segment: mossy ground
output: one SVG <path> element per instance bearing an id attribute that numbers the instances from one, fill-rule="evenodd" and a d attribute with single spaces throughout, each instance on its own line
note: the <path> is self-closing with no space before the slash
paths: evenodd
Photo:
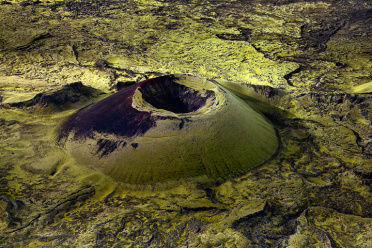
<path id="1" fill-rule="evenodd" d="M 371 105 L 370 84 L 372 79 L 371 4 L 367 1 L 249 1 L 171 1 L 23 1 L 13 0 L 0 3 L 0 175 L 0 230 L 0 245 L 4 247 L 292 247 L 370 247 L 372 234 L 371 157 Z M 204 186 L 186 181 L 171 189 L 129 189 L 98 172 L 77 165 L 55 142 L 56 130 L 64 118 L 89 103 L 105 96 L 80 101 L 62 109 L 51 106 L 37 106 L 25 108 L 12 108 L 6 103 L 28 99 L 36 93 L 54 91 L 69 83 L 80 81 L 106 93 L 113 93 L 118 82 L 136 82 L 159 73 L 186 73 L 237 85 L 242 97 L 264 113 L 277 129 L 281 142 L 281 149 L 272 160 L 245 175 L 217 185 Z"/>

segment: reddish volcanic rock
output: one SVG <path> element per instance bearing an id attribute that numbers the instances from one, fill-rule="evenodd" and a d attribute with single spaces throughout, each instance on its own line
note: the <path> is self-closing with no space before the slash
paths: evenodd
<path id="1" fill-rule="evenodd" d="M 73 130 L 75 138 L 80 138 L 88 136 L 91 137 L 94 132 L 114 134 L 119 136 L 128 137 L 143 135 L 148 130 L 156 125 L 156 119 L 163 118 L 172 119 L 176 117 L 155 116 L 149 111 L 140 111 L 132 106 L 134 92 L 138 89 L 142 94 L 143 99 L 149 103 L 155 108 L 168 110 L 175 113 L 187 113 L 195 111 L 205 105 L 207 99 L 214 96 L 213 91 L 207 91 L 205 96 L 198 95 L 196 91 L 184 85 L 178 84 L 173 81 L 174 76 L 164 76 L 146 80 L 122 90 L 98 102 L 88 106 L 80 110 L 67 119 L 62 127 L 60 139 L 65 137 Z"/>

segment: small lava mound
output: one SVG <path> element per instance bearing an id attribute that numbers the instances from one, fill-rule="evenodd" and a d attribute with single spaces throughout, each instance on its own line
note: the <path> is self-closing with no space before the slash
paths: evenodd
<path id="1" fill-rule="evenodd" d="M 59 135 L 59 140 L 79 164 L 99 170 L 120 182 L 137 185 L 151 185 L 188 179 L 203 181 L 218 181 L 242 174 L 268 160 L 276 151 L 278 144 L 274 128 L 268 123 L 264 117 L 234 95 L 213 82 L 201 78 L 183 75 L 169 75 L 146 80 L 126 88 L 100 101 L 81 109 L 71 116 L 62 124 Z"/>
<path id="2" fill-rule="evenodd" d="M 100 91 L 91 87 L 83 85 L 81 82 L 77 82 L 65 85 L 62 89 L 53 92 L 45 93 L 46 92 L 36 94 L 33 98 L 25 101 L 19 101 L 6 103 L 11 107 L 15 107 L 18 108 L 38 106 L 39 107 L 45 107 L 49 106 L 60 107 L 68 103 L 75 103 L 79 101 L 81 97 L 92 97 L 101 93 Z"/>

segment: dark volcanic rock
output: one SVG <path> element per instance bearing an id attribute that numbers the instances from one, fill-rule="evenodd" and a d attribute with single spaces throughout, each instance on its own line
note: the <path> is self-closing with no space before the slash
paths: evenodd
<path id="1" fill-rule="evenodd" d="M 212 97 L 213 92 L 207 92 L 206 96 L 201 96 L 195 91 L 183 85 L 175 83 L 172 76 L 164 76 L 147 80 L 124 89 L 98 102 L 80 110 L 69 118 L 64 124 L 61 131 L 60 139 L 66 137 L 71 131 L 75 131 L 75 137 L 90 137 L 95 132 L 114 134 L 119 136 L 130 137 L 144 134 L 151 128 L 156 126 L 156 120 L 160 118 L 167 119 L 175 118 L 173 117 L 166 117 L 152 116 L 150 111 L 140 111 L 132 106 L 134 92 L 138 89 L 142 94 L 143 99 L 156 108 L 163 109 L 176 113 L 183 113 L 192 112 L 205 105 L 207 98 Z"/>

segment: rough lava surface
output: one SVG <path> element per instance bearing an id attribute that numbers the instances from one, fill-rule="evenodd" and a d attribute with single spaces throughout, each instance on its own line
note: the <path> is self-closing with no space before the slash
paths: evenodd
<path id="1" fill-rule="evenodd" d="M 160 0 L 61 0 L 37 1 L 5 0 L 0 3 L 0 247 L 297 247 L 372 247 L 372 165 L 371 161 L 372 141 L 371 129 L 372 83 L 372 6 L 369 0 L 254 0 L 250 1 Z M 128 186 L 93 168 L 79 165 L 66 149 L 58 143 L 58 130 L 64 121 L 81 109 L 86 108 L 144 80 L 171 74 L 188 74 L 216 82 L 264 115 L 276 129 L 280 143 L 279 150 L 272 159 L 248 172 L 217 182 L 179 180 L 179 184 L 165 187 Z M 132 142 L 126 146 L 134 151 L 141 148 Z M 229 160 L 230 149 L 226 149 L 224 160 Z"/>

